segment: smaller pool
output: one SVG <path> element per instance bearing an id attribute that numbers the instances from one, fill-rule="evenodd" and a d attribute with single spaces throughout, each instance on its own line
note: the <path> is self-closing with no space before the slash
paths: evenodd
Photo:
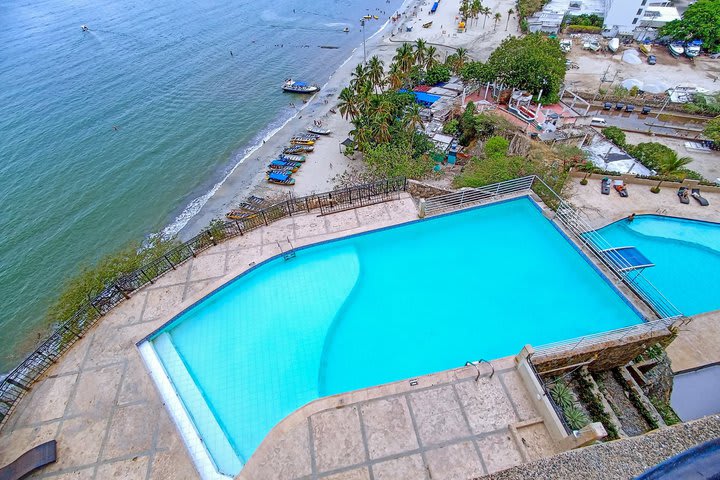
<path id="1" fill-rule="evenodd" d="M 614 247 L 635 246 L 656 265 L 644 270 L 643 275 L 649 280 L 686 316 L 720 309 L 720 224 L 679 218 L 650 215 L 640 215 L 631 222 L 620 220 L 597 231 Z"/>

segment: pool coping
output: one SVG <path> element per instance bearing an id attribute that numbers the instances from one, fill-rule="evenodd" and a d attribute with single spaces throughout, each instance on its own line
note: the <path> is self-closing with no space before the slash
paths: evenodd
<path id="1" fill-rule="evenodd" d="M 149 359 L 142 355 L 150 374 L 154 381 L 160 380 L 163 384 L 162 389 L 158 383 L 158 388 L 174 420 L 178 420 L 178 428 L 196 467 L 204 479 L 210 480 L 231 478 L 219 472 L 197 429 L 187 408 L 183 403 L 150 342 L 173 324 L 179 321 L 181 317 L 204 301 L 243 278 L 260 267 L 282 258 L 288 252 L 281 252 L 251 266 L 206 294 L 179 312 L 136 343 L 136 347 L 147 353 L 149 349 L 140 347 L 147 345 L 152 352 Z M 451 211 L 436 215 L 388 225 L 344 236 L 340 231 L 340 236 L 300 246 L 291 250 L 298 251 L 360 236 L 406 226 L 420 222 L 465 213 L 469 211 L 519 200 L 526 198 L 555 229 L 594 270 L 637 316 L 640 324 L 649 321 L 626 293 L 620 290 L 611 279 L 554 220 L 547 214 L 552 212 L 534 192 L 523 192 L 518 195 L 509 195 L 494 201 Z M 293 411 L 288 416 L 314 402 L 385 385 L 381 384 L 358 390 L 317 398 Z M 247 459 L 240 458 L 243 463 L 243 469 L 252 456 Z M 635 294 L 628 288 L 628 293 L 634 298 Z M 436 375 L 438 372 L 426 374 Z M 397 382 L 408 381 L 404 379 Z"/>

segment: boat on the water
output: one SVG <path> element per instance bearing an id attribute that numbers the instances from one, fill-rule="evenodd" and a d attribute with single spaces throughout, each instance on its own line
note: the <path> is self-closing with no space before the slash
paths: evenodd
<path id="1" fill-rule="evenodd" d="M 343 32 L 348 33 L 350 31 L 349 28 L 350 27 L 344 27 Z"/>
<path id="2" fill-rule="evenodd" d="M 701 52 L 702 40 L 695 40 L 686 45 L 685 50 L 685 55 L 690 58 L 693 58 L 699 55 Z"/>
<path id="3" fill-rule="evenodd" d="M 422 24 L 422 27 L 425 28 L 430 28 L 432 26 L 433 22 L 434 21 L 429 21 L 431 22 L 428 22 L 424 24 Z"/>
<path id="4" fill-rule="evenodd" d="M 270 172 L 267 178 L 268 182 L 281 185 L 295 185 L 295 179 L 293 179 L 289 173 L 282 173 Z"/>
<path id="5" fill-rule="evenodd" d="M 292 154 L 281 154 L 278 159 L 283 160 L 293 161 L 297 162 L 301 162 L 301 163 L 306 161 L 306 156 L 302 155 Z"/>
<path id="6" fill-rule="evenodd" d="M 362 18 L 366 20 L 369 20 L 373 17 L 370 15 L 364 15 Z"/>
<path id="7" fill-rule="evenodd" d="M 685 49 L 682 43 L 676 42 L 678 43 L 671 43 L 668 47 L 670 54 L 676 58 L 682 56 L 685 51 Z"/>
<path id="8" fill-rule="evenodd" d="M 652 45 L 649 41 L 645 41 L 645 42 L 639 45 L 639 50 L 645 54 L 648 55 L 651 53 L 652 49 Z"/>
<path id="9" fill-rule="evenodd" d="M 320 90 L 319 86 L 315 85 L 310 85 L 304 82 L 294 81 L 291 79 L 287 79 L 283 85 L 282 89 L 287 92 L 308 94 L 316 92 Z"/>
<path id="10" fill-rule="evenodd" d="M 331 130 L 316 126 L 310 126 L 306 128 L 308 132 L 319 135 L 329 135 L 331 132 Z"/>
<path id="11" fill-rule="evenodd" d="M 610 52 L 615 53 L 619 48 L 620 43 L 619 38 L 616 37 L 611 39 L 608 43 L 608 48 Z"/>
<path id="12" fill-rule="evenodd" d="M 89 31 L 89 27 L 87 25 L 83 24 L 82 26 L 81 24 L 81 30 L 85 32 Z"/>

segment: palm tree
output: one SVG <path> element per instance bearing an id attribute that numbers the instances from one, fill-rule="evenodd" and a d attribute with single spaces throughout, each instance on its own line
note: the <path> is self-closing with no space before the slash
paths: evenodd
<path id="1" fill-rule="evenodd" d="M 348 119 L 354 120 L 358 114 L 358 108 L 357 99 L 354 93 L 351 89 L 346 87 L 347 88 L 343 88 L 339 95 L 339 99 L 338 108 L 343 118 Z"/>
<path id="2" fill-rule="evenodd" d="M 508 16 L 507 19 L 505 32 L 506 31 L 508 30 L 509 22 L 510 19 L 513 14 L 515 13 L 513 9 L 511 7 L 507 12 Z"/>
<path id="3" fill-rule="evenodd" d="M 398 63 L 392 63 L 389 70 L 386 78 L 386 82 L 392 90 L 396 90 L 402 87 L 403 83 L 403 75 L 399 67 Z"/>
<path id="4" fill-rule="evenodd" d="M 484 17 L 483 30 L 485 27 L 486 21 L 488 16 L 490 15 L 491 11 L 489 7 L 485 7 L 482 9 L 482 13 L 485 18 Z"/>
<path id="5" fill-rule="evenodd" d="M 396 51 L 396 55 L 393 57 L 393 61 L 397 63 L 399 69 L 403 76 L 406 76 L 410 71 L 414 65 L 414 57 L 413 50 L 411 45 L 407 43 L 403 43 Z"/>
<path id="6" fill-rule="evenodd" d="M 425 65 L 426 55 L 426 48 L 427 50 L 426 42 L 422 39 L 417 39 L 415 45 L 415 51 L 414 56 L 415 64 L 421 66 Z"/>
<path id="7" fill-rule="evenodd" d="M 498 12 L 493 16 L 495 24 L 494 26 L 494 30 L 495 32 L 497 28 L 497 24 L 501 19 L 502 15 Z"/>
<path id="8" fill-rule="evenodd" d="M 379 88 L 381 89 L 384 83 L 383 76 L 383 71 L 384 63 L 376 56 L 372 56 L 368 63 L 367 72 L 367 77 L 373 86 L 374 89 Z"/>
<path id="9" fill-rule="evenodd" d="M 426 71 L 432 68 L 438 64 L 437 51 L 436 47 L 432 45 L 426 48 L 425 66 Z"/>
<path id="10" fill-rule="evenodd" d="M 423 125 L 422 118 L 420 114 L 420 108 L 417 103 L 413 103 L 409 108 L 404 116 L 404 120 L 406 127 L 409 131 L 411 136 L 410 139 L 410 150 L 411 156 L 413 151 L 413 146 L 415 135 L 416 130 Z"/>
<path id="11" fill-rule="evenodd" d="M 457 56 L 456 63 L 456 72 L 460 72 L 468 59 L 468 52 L 466 48 L 461 47 L 456 50 L 455 56 Z"/>
<path id="12" fill-rule="evenodd" d="M 482 4 L 480 0 L 473 0 L 472 4 L 471 5 L 471 13 L 472 17 L 476 20 L 476 24 L 480 13 L 482 9 Z"/>
<path id="13" fill-rule="evenodd" d="M 689 157 L 679 157 L 677 153 L 674 151 L 663 157 L 658 164 L 658 174 L 663 177 L 670 176 L 677 176 L 682 174 L 684 170 L 684 167 L 693 161 L 693 159 Z M 658 184 L 650 190 L 654 193 L 658 193 L 663 180 L 660 180 Z"/>

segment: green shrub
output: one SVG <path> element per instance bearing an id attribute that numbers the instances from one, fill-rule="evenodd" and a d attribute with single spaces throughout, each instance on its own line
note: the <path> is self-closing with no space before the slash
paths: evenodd
<path id="1" fill-rule="evenodd" d="M 589 26 L 581 25 L 568 25 L 565 32 L 572 33 L 588 33 L 593 34 L 602 32 L 602 27 Z"/>
<path id="2" fill-rule="evenodd" d="M 452 119 L 443 125 L 443 133 L 449 135 L 456 135 L 459 131 L 459 121 L 456 119 Z"/>
<path id="3" fill-rule="evenodd" d="M 590 422 L 585 413 L 575 406 L 573 405 L 563 410 L 563 412 L 569 426 L 574 430 L 580 430 Z"/>
<path id="4" fill-rule="evenodd" d="M 502 137 L 498 136 L 493 136 L 487 140 L 484 146 L 484 152 L 487 158 L 498 158 L 505 157 L 507 153 L 509 146 L 509 141 Z"/>
<path id="5" fill-rule="evenodd" d="M 654 406 L 663 419 L 665 423 L 669 426 L 677 424 L 683 421 L 679 418 L 670 405 L 669 405 L 661 399 L 657 397 L 650 397 L 650 401 Z"/>
<path id="6" fill-rule="evenodd" d="M 552 386 L 549 390 L 552 397 L 555 402 L 558 406 L 564 410 L 573 406 L 575 402 L 574 396 L 568 386 L 562 381 L 558 381 L 552 385 Z"/>
<path id="7" fill-rule="evenodd" d="M 620 148 L 626 148 L 626 135 L 621 129 L 617 127 L 612 126 L 603 129 L 602 132 L 605 137 Z"/>

